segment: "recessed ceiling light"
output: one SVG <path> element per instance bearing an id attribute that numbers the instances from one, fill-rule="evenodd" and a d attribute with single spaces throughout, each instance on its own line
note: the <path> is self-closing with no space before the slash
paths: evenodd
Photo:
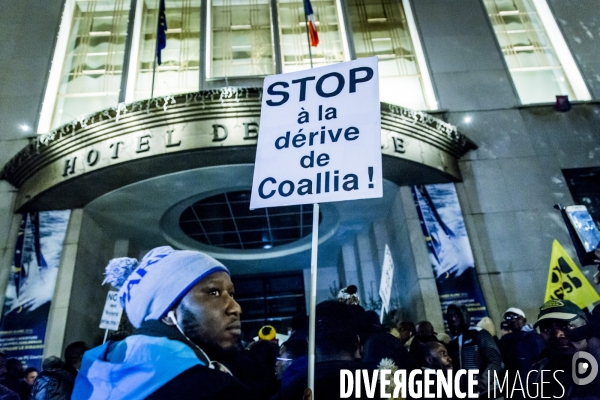
<path id="1" fill-rule="evenodd" d="M 20 127 L 21 131 L 25 132 L 29 132 L 31 129 L 29 125 L 25 124 L 21 124 L 20 126 L 19 124 L 19 129 Z"/>
<path id="2" fill-rule="evenodd" d="M 464 119 L 465 124 L 466 123 L 470 123 L 472 119 L 470 116 L 466 116 Z"/>

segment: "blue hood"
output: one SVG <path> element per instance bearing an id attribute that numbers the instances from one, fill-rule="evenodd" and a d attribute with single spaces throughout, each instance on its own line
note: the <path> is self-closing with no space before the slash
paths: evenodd
<path id="1" fill-rule="evenodd" d="M 86 399 L 109 400 L 125 399 L 130 400 L 143 399 L 186 370 L 197 365 L 206 365 L 189 346 L 179 341 L 169 339 L 165 337 L 155 337 L 143 335 L 133 335 L 120 342 L 109 342 L 88 351 L 84 355 L 79 373 L 76 379 L 75 386 L 72 396 L 73 400 Z"/>

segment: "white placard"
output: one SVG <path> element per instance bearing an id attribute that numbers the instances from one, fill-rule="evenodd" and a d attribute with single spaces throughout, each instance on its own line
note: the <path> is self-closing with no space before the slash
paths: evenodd
<path id="1" fill-rule="evenodd" d="M 379 292 L 380 297 L 382 301 L 382 306 L 385 310 L 389 310 L 389 306 L 392 288 L 392 283 L 394 270 L 394 266 L 390 251 L 388 246 L 386 243 L 385 249 L 385 253 L 383 262 L 381 280 Z"/>
<path id="2" fill-rule="evenodd" d="M 250 208 L 303 204 L 382 197 L 383 191 L 381 160 L 381 143 L 380 110 L 377 56 L 293 73 L 269 76 L 264 81 L 261 115 Z"/>
<path id="3" fill-rule="evenodd" d="M 118 291 L 112 290 L 108 292 L 101 320 L 99 327 L 102 329 L 114 330 L 118 330 L 123 310 L 120 303 L 118 296 Z"/>

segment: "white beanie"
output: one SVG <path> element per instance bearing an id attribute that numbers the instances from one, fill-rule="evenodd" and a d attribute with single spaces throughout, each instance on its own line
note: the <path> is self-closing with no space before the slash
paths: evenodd
<path id="1" fill-rule="evenodd" d="M 119 296 L 122 306 L 125 310 L 130 321 L 135 328 L 139 328 L 144 321 L 159 319 L 163 316 L 195 285 L 205 277 L 219 271 L 229 273 L 228 269 L 219 262 L 206 254 L 197 251 L 175 250 L 169 246 L 156 247 L 148 252 L 140 262 L 132 258 L 117 258 L 110 261 L 106 268 L 104 283 L 109 283 L 120 289 Z"/>

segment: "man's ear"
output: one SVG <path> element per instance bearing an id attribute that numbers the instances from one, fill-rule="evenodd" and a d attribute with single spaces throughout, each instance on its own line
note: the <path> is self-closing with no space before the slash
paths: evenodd
<path id="1" fill-rule="evenodd" d="M 427 365 L 433 365 L 433 357 L 429 356 L 426 356 L 425 359 L 425 363 L 426 361 Z"/>

